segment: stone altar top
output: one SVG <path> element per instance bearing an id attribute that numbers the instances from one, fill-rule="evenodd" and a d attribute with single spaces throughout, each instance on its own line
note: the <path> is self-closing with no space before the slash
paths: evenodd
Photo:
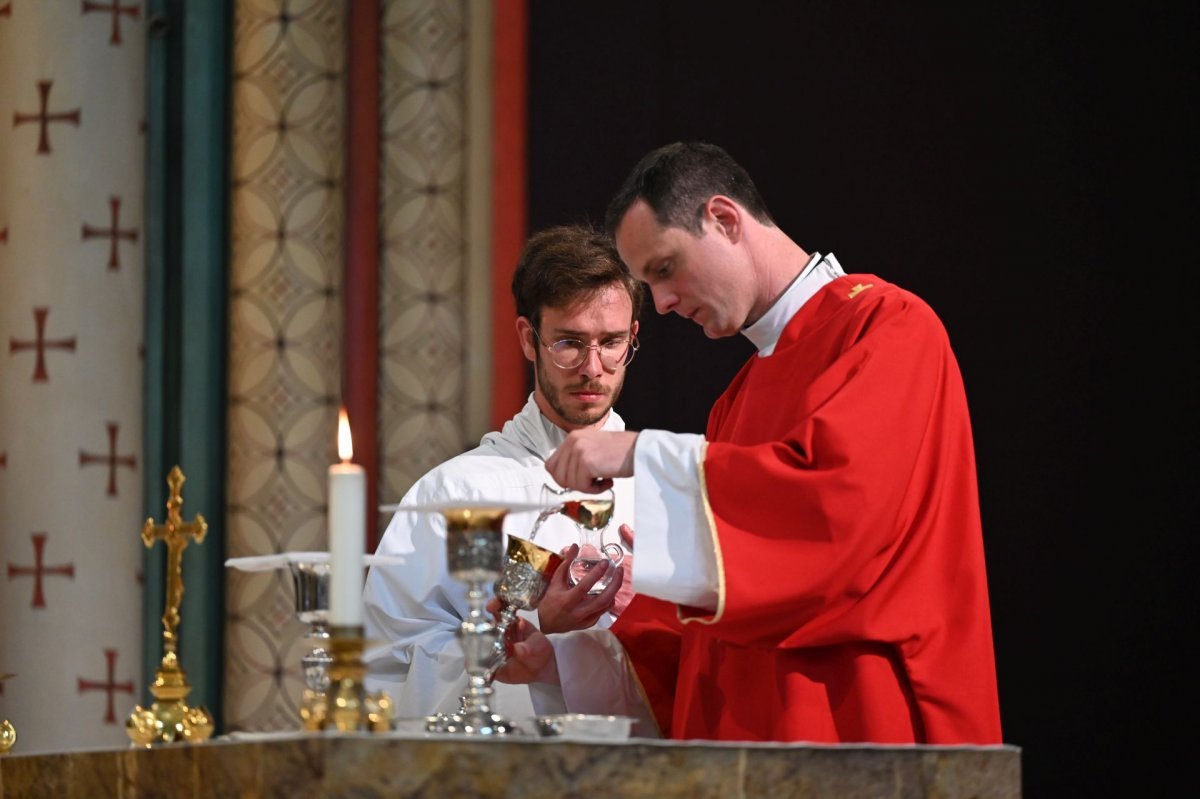
<path id="1" fill-rule="evenodd" d="M 313 732 L 237 736 L 168 746 L 6 756 L 0 759 L 0 799 L 44 797 L 239 796 L 287 796 L 293 799 L 336 796 L 515 797 L 526 798 L 575 796 L 685 799 L 798 796 L 878 799 L 927 797 L 941 799 L 1019 799 L 1021 795 L 1020 749 L 1012 746 L 964 747 L 853 745 L 750 744 L 635 739 L 600 743 L 524 737 L 484 740 L 466 736 Z"/>

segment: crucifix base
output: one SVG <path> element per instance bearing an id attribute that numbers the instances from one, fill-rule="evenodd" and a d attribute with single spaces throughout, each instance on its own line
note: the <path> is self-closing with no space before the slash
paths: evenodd
<path id="1" fill-rule="evenodd" d="M 203 706 L 189 707 L 185 701 L 191 688 L 174 652 L 168 652 L 156 674 L 156 679 L 149 689 L 156 700 L 148 709 L 137 705 L 126 722 L 126 732 L 135 745 L 147 747 L 178 742 L 207 740 L 213 734 L 214 724 L 210 713 Z"/>
<path id="2" fill-rule="evenodd" d="M 4 755 L 15 746 L 17 739 L 17 733 L 15 727 L 6 719 L 0 719 L 0 756 Z"/>

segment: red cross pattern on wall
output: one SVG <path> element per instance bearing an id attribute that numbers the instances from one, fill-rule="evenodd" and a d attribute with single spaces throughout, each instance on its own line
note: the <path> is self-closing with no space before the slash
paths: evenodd
<path id="1" fill-rule="evenodd" d="M 34 549 L 35 566 L 20 566 L 9 562 L 7 568 L 8 579 L 11 581 L 16 577 L 34 576 L 34 587 L 31 608 L 44 608 L 46 604 L 43 588 L 43 576 L 62 576 L 74 578 L 74 565 L 71 563 L 48 566 L 44 564 L 44 550 L 48 535 L 43 532 L 31 533 Z"/>
<path id="2" fill-rule="evenodd" d="M 11 17 L 12 7 L 11 1 L 0 5 L 0 16 Z"/>
<path id="3" fill-rule="evenodd" d="M 105 691 L 107 695 L 107 704 L 104 724 L 116 724 L 116 718 L 114 710 L 114 693 L 118 692 L 132 694 L 134 689 L 132 679 L 118 683 L 114 681 L 115 664 L 118 656 L 117 649 L 106 648 L 104 651 L 107 663 L 107 676 L 104 682 L 78 677 L 78 693 L 82 694 L 89 691 Z"/>
<path id="4" fill-rule="evenodd" d="M 140 8 L 136 5 L 122 5 L 116 0 L 106 5 L 92 0 L 85 0 L 82 4 L 82 14 L 86 15 L 95 12 L 107 12 L 112 14 L 111 33 L 109 41 L 111 45 L 120 45 L 121 41 L 120 17 L 125 14 L 136 20 L 140 14 Z"/>
<path id="5" fill-rule="evenodd" d="M 86 223 L 82 224 L 82 239 L 85 241 L 92 238 L 105 238 L 109 240 L 110 244 L 109 260 L 107 266 L 109 271 L 119 271 L 120 264 L 118 246 L 119 240 L 125 240 L 136 243 L 138 239 L 138 232 L 137 228 L 120 229 L 119 224 L 121 197 L 114 196 L 109 198 L 110 214 L 110 227 L 106 229 L 92 226 Z"/>
<path id="6" fill-rule="evenodd" d="M 123 466 L 132 470 L 136 468 L 136 458 L 133 454 L 121 456 L 116 455 L 117 448 L 118 426 L 116 422 L 108 422 L 107 427 L 109 443 L 109 451 L 107 455 L 86 452 L 79 449 L 79 464 L 80 468 L 91 465 L 102 464 L 109 466 L 107 496 L 114 497 L 118 495 L 117 487 L 116 470 L 118 466 Z"/>
<path id="7" fill-rule="evenodd" d="M 49 154 L 51 150 L 49 139 L 49 124 L 53 122 L 68 122 L 79 128 L 81 120 L 81 112 L 79 108 L 58 112 L 49 112 L 47 108 L 53 81 L 38 81 L 37 85 L 40 99 L 41 110 L 37 114 L 13 112 L 13 127 L 32 122 L 38 122 L 40 131 L 38 143 L 37 154 Z"/>
<path id="8" fill-rule="evenodd" d="M 74 352 L 76 345 L 76 337 L 51 340 L 46 340 L 45 329 L 49 309 L 45 307 L 35 307 L 33 311 L 35 319 L 36 333 L 36 339 L 32 341 L 21 341 L 10 337 L 9 348 L 10 354 L 26 350 L 35 349 L 37 354 L 32 382 L 48 382 L 49 378 L 45 360 L 46 349 L 56 349 Z"/>
<path id="9" fill-rule="evenodd" d="M 6 244 L 8 240 L 8 228 L 9 227 L 5 226 L 0 229 L 0 243 Z"/>

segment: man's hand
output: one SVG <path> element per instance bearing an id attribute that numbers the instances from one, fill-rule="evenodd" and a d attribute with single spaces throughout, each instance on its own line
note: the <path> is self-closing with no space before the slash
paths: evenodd
<path id="1" fill-rule="evenodd" d="M 635 592 L 633 584 L 633 546 L 634 530 L 627 524 L 622 524 L 619 529 L 619 534 L 623 544 L 630 554 L 626 554 L 622 560 L 620 569 L 625 575 L 623 582 L 616 595 L 612 610 L 615 615 L 619 615 L 628 605 L 632 599 Z"/>
<path id="2" fill-rule="evenodd" d="M 546 462 L 546 469 L 560 486 L 583 491 L 597 492 L 611 488 L 612 478 L 633 476 L 634 449 L 638 433 L 631 431 L 605 431 L 585 429 L 572 431 Z"/>
<path id="3" fill-rule="evenodd" d="M 510 642 L 508 646 L 508 657 L 505 663 L 494 675 L 495 680 L 503 683 L 522 684 L 537 682 L 560 684 L 553 647 L 545 635 L 526 621 L 518 617 L 515 621 L 515 625 L 509 628 Z"/>
<path id="4" fill-rule="evenodd" d="M 592 595 L 587 592 L 612 568 L 608 560 L 602 560 L 600 564 L 591 570 L 574 587 L 569 584 L 569 565 L 578 553 L 579 545 L 573 544 L 562 551 L 563 562 L 550 578 L 547 590 L 537 607 L 540 630 L 545 633 L 552 633 L 583 629 L 593 626 L 603 613 L 613 607 L 624 581 L 625 572 L 623 566 L 616 569 L 611 582 L 601 593 Z"/>

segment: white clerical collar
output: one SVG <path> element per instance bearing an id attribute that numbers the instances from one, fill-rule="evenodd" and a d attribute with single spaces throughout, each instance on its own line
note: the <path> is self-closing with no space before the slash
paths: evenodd
<path id="1" fill-rule="evenodd" d="M 803 270 L 760 319 L 741 331 L 757 348 L 759 357 L 765 357 L 771 355 L 786 325 L 805 303 L 827 284 L 845 274 L 833 254 L 823 256 L 815 251 Z"/>

